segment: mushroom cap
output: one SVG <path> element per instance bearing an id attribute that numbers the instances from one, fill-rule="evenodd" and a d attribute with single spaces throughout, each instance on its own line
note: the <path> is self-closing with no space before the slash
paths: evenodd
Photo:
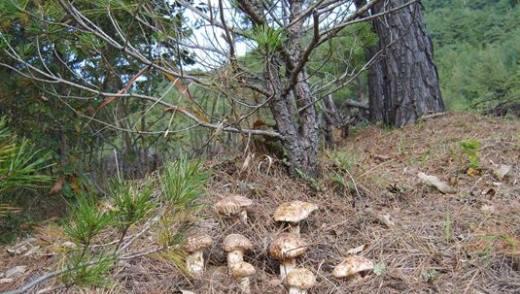
<path id="1" fill-rule="evenodd" d="M 254 275 L 256 272 L 254 266 L 249 263 L 245 262 L 240 262 L 238 263 L 233 265 L 230 269 L 231 275 L 236 279 L 247 277 Z"/>
<path id="2" fill-rule="evenodd" d="M 309 270 L 305 268 L 297 268 L 288 273 L 287 277 L 286 278 L 286 282 L 288 286 L 293 287 L 300 289 L 305 290 L 312 288 L 316 283 L 316 278 L 314 274 Z"/>
<path id="3" fill-rule="evenodd" d="M 183 246 L 183 248 L 186 252 L 191 253 L 202 250 L 210 246 L 213 242 L 210 236 L 206 234 L 198 234 L 196 235 L 192 235 L 186 238 L 186 242 Z"/>
<path id="4" fill-rule="evenodd" d="M 317 205 L 312 203 L 300 201 L 294 201 L 290 202 L 287 202 L 280 205 L 276 210 L 274 214 L 274 221 L 297 223 L 305 219 L 314 211 L 318 209 Z"/>
<path id="5" fill-rule="evenodd" d="M 352 255 L 347 257 L 339 264 L 334 268 L 333 273 L 333 277 L 340 278 L 347 277 L 366 271 L 371 271 L 374 267 L 373 263 L 368 259 L 364 257 L 356 255 Z"/>
<path id="6" fill-rule="evenodd" d="M 251 241 L 247 238 L 244 236 L 240 234 L 231 234 L 227 236 L 226 236 L 223 241 L 223 247 L 224 251 L 228 252 L 237 250 L 248 251 L 253 249 L 253 245 Z"/>
<path id="7" fill-rule="evenodd" d="M 294 234 L 288 233 L 283 233 L 278 236 L 278 238 L 272 242 L 269 249 L 271 256 L 279 260 L 290 259 L 303 255 L 307 249 L 307 244 L 305 240 Z"/>
<path id="8" fill-rule="evenodd" d="M 254 203 L 251 199 L 238 195 L 230 195 L 217 202 L 215 205 L 215 209 L 219 214 L 229 216 L 239 214 L 243 209 L 249 207 Z"/>

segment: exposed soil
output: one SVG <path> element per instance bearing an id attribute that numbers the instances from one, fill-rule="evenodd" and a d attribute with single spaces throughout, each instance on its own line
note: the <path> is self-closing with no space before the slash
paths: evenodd
<path id="1" fill-rule="evenodd" d="M 266 254 L 270 242 L 286 228 L 273 221 L 272 214 L 280 203 L 296 199 L 317 203 L 320 208 L 302 225 L 302 235 L 310 244 L 308 252 L 297 263 L 311 270 L 317 275 L 318 285 L 308 293 L 520 293 L 520 122 L 468 114 L 449 114 L 400 129 L 386 130 L 373 126 L 358 129 L 340 147 L 322 152 L 322 178 L 309 184 L 290 178 L 281 171 L 276 161 L 271 164 L 266 156 L 257 156 L 244 165 L 245 160 L 206 163 L 214 171 L 203 210 L 193 230 L 206 232 L 213 236 L 214 244 L 207 254 L 207 268 L 202 280 L 192 281 L 164 254 L 153 254 L 123 261 L 113 272 L 113 282 L 105 289 L 82 289 L 75 287 L 65 290 L 56 279 L 38 285 L 37 289 L 49 289 L 47 293 L 180 293 L 185 290 L 201 293 L 238 293 L 237 283 L 227 274 L 224 253 L 221 248 L 222 239 L 229 233 L 241 233 L 253 241 L 255 249 L 244 258 L 256 267 L 258 273 L 252 281 L 254 293 L 287 293 L 278 277 L 278 264 Z M 44 225 L 31 244 L 39 247 L 36 253 L 28 256 L 10 254 L 0 247 L 0 273 L 20 264 L 28 266 L 24 275 L 0 286 L 0 291 L 17 288 L 47 271 L 58 269 L 63 256 L 57 245 L 64 240 L 59 226 Z M 334 279 L 331 274 L 333 267 L 340 262 L 348 250 L 362 245 L 366 246 L 359 254 L 371 259 L 377 268 L 364 279 L 353 283 Z M 241 193 L 256 201 L 247 225 L 217 217 L 211 206 L 225 193 Z M 459 143 L 467 138 L 480 142 L 479 168 L 470 169 L 468 160 Z M 456 194 L 443 194 L 419 181 L 417 172 L 436 176 L 456 189 Z M 153 228 L 128 250 L 137 253 L 155 245 Z M 511 165 L 513 170 L 500 181 L 493 173 L 494 166 L 500 164 Z M 114 240 L 108 233 L 104 243 Z"/>

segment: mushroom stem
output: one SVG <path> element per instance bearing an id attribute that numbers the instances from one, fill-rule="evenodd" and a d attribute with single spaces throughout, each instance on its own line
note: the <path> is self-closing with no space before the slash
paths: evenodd
<path id="1" fill-rule="evenodd" d="M 280 263 L 280 274 L 281 280 L 284 280 L 289 273 L 290 272 L 296 268 L 296 260 L 294 259 L 286 259 Z"/>
<path id="2" fill-rule="evenodd" d="M 188 272 L 194 276 L 199 276 L 202 274 L 204 267 L 204 263 L 203 252 L 201 251 L 197 251 L 190 254 L 186 257 L 186 265 Z"/>
<path id="3" fill-rule="evenodd" d="M 352 283 L 354 283 L 362 280 L 365 278 L 359 273 L 357 273 L 353 275 L 349 277 L 348 276 L 348 281 Z"/>
<path id="4" fill-rule="evenodd" d="M 239 282 L 240 284 L 240 288 L 242 292 L 242 293 L 246 294 L 250 294 L 251 292 L 250 288 L 250 284 L 249 277 L 243 277 L 245 278 L 241 278 Z"/>
<path id="5" fill-rule="evenodd" d="M 236 250 L 228 252 L 227 259 L 228 267 L 230 268 L 234 265 L 239 263 L 243 261 L 243 252 L 239 250 Z"/>
<path id="6" fill-rule="evenodd" d="M 240 220 L 243 224 L 247 224 L 247 218 L 248 220 L 247 212 L 246 210 L 242 210 L 240 213 L 240 217 L 239 215 Z"/>
<path id="7" fill-rule="evenodd" d="M 294 234 L 298 236 L 300 236 L 300 225 L 298 224 L 289 224 L 289 232 Z"/>
<path id="8" fill-rule="evenodd" d="M 290 287 L 289 290 L 289 294 L 306 294 L 307 292 L 308 291 L 304 290 L 294 287 Z"/>

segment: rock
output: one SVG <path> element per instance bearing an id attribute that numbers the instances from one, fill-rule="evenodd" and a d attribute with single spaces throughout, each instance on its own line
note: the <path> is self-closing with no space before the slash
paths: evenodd
<path id="1" fill-rule="evenodd" d="M 456 191 L 455 189 L 445 182 L 440 180 L 440 179 L 435 176 L 424 174 L 426 173 L 419 172 L 418 175 L 422 182 L 430 186 L 434 187 L 442 193 L 444 194 L 449 193 L 455 193 Z"/>
<path id="2" fill-rule="evenodd" d="M 494 168 L 493 169 L 493 173 L 498 180 L 503 180 L 511 171 L 513 166 L 501 164 Z"/>
<path id="3" fill-rule="evenodd" d="M 15 255 L 20 255 L 32 250 L 33 247 L 38 246 L 32 244 L 37 242 L 37 239 L 32 237 L 24 240 L 13 246 L 6 249 L 9 254 L 14 256 Z"/>
<path id="4" fill-rule="evenodd" d="M 27 268 L 27 266 L 16 266 L 10 269 L 5 272 L 5 278 L 15 278 L 19 277 L 24 274 Z"/>
<path id="5" fill-rule="evenodd" d="M 7 248 L 7 252 L 11 255 L 19 255 L 27 251 L 28 249 L 26 245 L 19 245 L 9 248 Z"/>
<path id="6" fill-rule="evenodd" d="M 62 247 L 70 249 L 75 249 L 77 247 L 76 244 L 70 241 L 66 241 L 62 243 Z"/>
<path id="7" fill-rule="evenodd" d="M 9 283 L 11 283 L 15 280 L 11 278 L 3 278 L 1 279 L 0 280 L 0 284 Z"/>

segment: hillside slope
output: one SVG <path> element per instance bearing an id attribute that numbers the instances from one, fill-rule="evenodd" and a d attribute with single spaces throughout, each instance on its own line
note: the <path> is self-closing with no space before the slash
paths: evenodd
<path id="1" fill-rule="evenodd" d="M 400 129 L 386 130 L 371 126 L 357 130 L 343 145 L 322 153 L 323 177 L 309 185 L 288 177 L 264 156 L 256 159 L 206 163 L 214 171 L 203 209 L 193 231 L 210 233 L 214 241 L 207 257 L 207 268 L 202 280 L 192 281 L 169 259 L 160 254 L 143 255 L 123 261 L 113 273 L 113 282 L 105 289 L 65 289 L 52 279 L 37 287 L 54 293 L 180 293 L 180 289 L 200 293 L 238 293 L 237 284 L 227 274 L 225 255 L 221 248 L 223 238 L 229 233 L 242 233 L 254 242 L 254 250 L 244 258 L 256 267 L 257 273 L 252 280 L 253 293 L 286 293 L 278 277 L 278 264 L 267 255 L 269 243 L 284 229 L 271 218 L 279 203 L 297 199 L 316 203 L 320 207 L 302 227 L 302 235 L 310 244 L 307 253 L 298 261 L 299 265 L 313 270 L 319 282 L 309 293 L 520 293 L 520 122 L 486 117 L 470 114 L 448 114 Z M 8 254 L 4 247 L 0 252 L 0 273 L 19 265 L 28 266 L 22 276 L 0 285 L 0 291 L 15 288 L 42 274 L 59 266 L 62 254 L 57 245 L 65 241 L 57 226 L 43 226 L 26 247 L 39 246 L 32 254 Z M 364 246 L 359 254 L 372 260 L 376 265 L 374 272 L 358 282 L 339 281 L 331 276 L 332 268 L 343 259 L 349 249 Z M 211 208 L 220 196 L 229 193 L 241 193 L 256 201 L 247 225 L 217 217 Z M 436 176 L 450 185 L 455 191 L 446 195 L 421 182 L 417 176 L 419 172 Z M 153 228 L 129 248 L 129 252 L 141 252 L 156 245 Z M 493 170 L 500 164 L 510 166 L 511 170 L 504 178 L 498 179 Z M 477 154 L 461 147 L 463 142 L 472 146 L 480 144 Z M 138 227 L 133 234 L 142 231 Z"/>

